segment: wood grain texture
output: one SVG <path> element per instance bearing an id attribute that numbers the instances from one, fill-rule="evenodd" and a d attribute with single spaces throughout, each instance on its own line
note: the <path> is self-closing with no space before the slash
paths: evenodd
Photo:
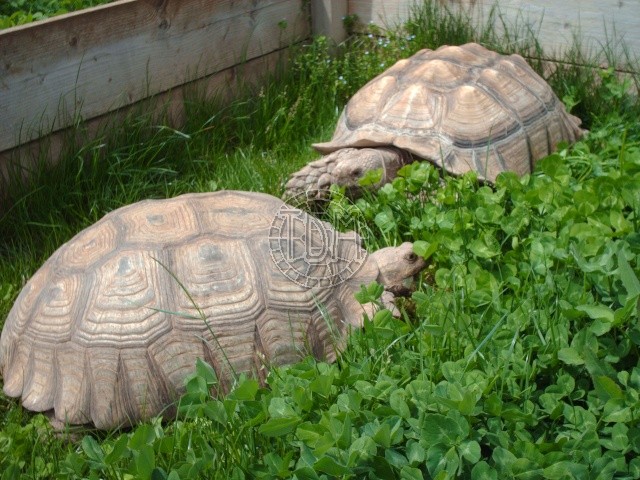
<path id="1" fill-rule="evenodd" d="M 597 50 L 600 45 L 610 45 L 620 57 L 624 53 L 619 43 L 612 43 L 614 36 L 618 41 L 622 38 L 628 49 L 633 55 L 640 51 L 640 2 L 624 0 L 537 0 L 533 1 L 519 0 L 440 0 L 441 4 L 446 6 L 454 11 L 461 10 L 471 15 L 475 22 L 482 24 L 487 20 L 492 9 L 498 14 L 495 18 L 494 26 L 499 32 L 503 21 L 512 33 L 521 29 L 530 29 L 536 33 L 548 59 L 561 59 L 564 51 L 571 45 L 575 34 L 582 38 L 585 50 L 590 51 Z M 356 14 L 362 24 L 373 23 L 383 27 L 393 27 L 407 20 L 415 3 L 415 0 L 349 0 L 349 14 Z"/>
<path id="2" fill-rule="evenodd" d="M 582 40 L 582 47 L 585 52 L 598 52 L 602 45 L 608 45 L 620 59 L 624 61 L 624 52 L 620 43 L 621 38 L 634 56 L 640 49 L 640 2 L 624 0 L 567 0 L 563 1 L 547 0 L 528 1 L 524 0 L 447 0 L 442 3 L 470 12 L 479 22 L 487 19 L 492 8 L 496 8 L 497 17 L 494 26 L 500 31 L 502 18 L 511 32 L 521 29 L 530 29 L 535 32 L 548 59 L 560 60 L 567 48 L 571 46 L 576 35 Z"/>
<path id="3" fill-rule="evenodd" d="M 258 84 L 283 61 L 287 51 L 286 47 L 231 67 L 211 75 L 200 78 L 181 87 L 172 89 L 128 106 L 86 121 L 83 125 L 83 135 L 74 137 L 68 129 L 60 130 L 12 149 L 0 152 L 0 212 L 10 207 L 4 203 L 3 181 L 14 177 L 23 178 L 45 158 L 54 164 L 58 161 L 61 152 L 71 141 L 80 146 L 90 142 L 119 125 L 128 116 L 141 112 L 148 114 L 159 122 L 165 123 L 174 128 L 180 129 L 184 124 L 186 112 L 185 103 L 214 97 L 222 102 L 231 101 L 244 87 Z"/>
<path id="4" fill-rule="evenodd" d="M 415 1 L 399 0 L 349 0 L 349 14 L 353 14 L 357 15 L 359 22 L 365 25 L 372 23 L 385 28 L 393 28 L 405 22 L 409 17 L 413 3 L 414 5 Z"/>
<path id="5" fill-rule="evenodd" d="M 0 109 L 3 117 L 0 126 L 0 152 L 34 138 L 69 125 L 77 118 L 90 119 L 199 78 L 213 74 L 246 60 L 262 56 L 307 36 L 309 31 L 302 0 L 169 0 L 161 3 L 148 0 L 121 0 L 111 4 L 50 19 L 42 22 L 9 29 L 0 33 Z"/>

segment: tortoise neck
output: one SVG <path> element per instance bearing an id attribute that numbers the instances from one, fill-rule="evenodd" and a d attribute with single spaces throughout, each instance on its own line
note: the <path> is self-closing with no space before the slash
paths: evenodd
<path id="1" fill-rule="evenodd" d="M 383 179 L 385 183 L 395 178 L 399 169 L 403 166 L 411 162 L 413 158 L 409 152 L 395 147 L 390 146 L 388 147 L 380 147 L 380 149 L 383 153 Z"/>

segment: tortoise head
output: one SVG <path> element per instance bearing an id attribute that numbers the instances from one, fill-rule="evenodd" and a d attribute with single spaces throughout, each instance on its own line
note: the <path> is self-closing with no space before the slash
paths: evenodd
<path id="1" fill-rule="evenodd" d="M 397 247 L 389 247 L 383 248 L 375 252 L 370 255 L 370 260 L 376 263 L 378 270 L 377 282 L 385 286 L 385 289 L 391 292 L 395 295 L 406 294 L 409 284 L 415 275 L 425 268 L 426 264 L 425 260 L 421 257 L 413 252 L 413 243 L 406 242 Z"/>
<path id="2" fill-rule="evenodd" d="M 399 149 L 384 147 L 376 147 L 374 148 L 344 148 L 327 155 L 327 160 L 335 164 L 331 172 L 319 178 L 318 185 L 318 192 L 327 191 L 332 183 L 346 188 L 346 193 L 351 196 L 357 196 L 362 189 L 360 182 L 367 173 L 376 170 L 382 170 L 381 180 L 372 187 L 380 187 L 395 177 L 397 172 L 405 162 L 405 156 Z"/>
<path id="3" fill-rule="evenodd" d="M 291 176 L 285 186 L 284 198 L 288 200 L 301 196 L 311 203 L 317 200 L 323 200 L 329 198 L 329 188 L 334 184 L 344 187 L 348 196 L 355 197 L 359 196 L 363 188 L 360 184 L 360 180 L 369 172 L 378 169 L 382 169 L 382 176 L 379 182 L 371 187 L 375 188 L 381 186 L 396 176 L 398 170 L 411 159 L 411 155 L 405 151 L 392 147 L 369 147 L 365 148 L 340 148 L 307 165 Z"/>

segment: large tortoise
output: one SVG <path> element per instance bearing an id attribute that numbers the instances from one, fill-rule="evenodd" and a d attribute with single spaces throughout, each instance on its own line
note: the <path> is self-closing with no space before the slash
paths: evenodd
<path id="1" fill-rule="evenodd" d="M 385 248 L 367 256 L 356 233 L 338 233 L 329 225 L 266 194 L 226 191 L 204 194 L 189 194 L 166 200 L 147 200 L 113 211 L 60 247 L 25 285 L 8 316 L 0 338 L 0 373 L 4 380 L 4 392 L 10 397 L 21 397 L 25 409 L 48 412 L 54 423 L 91 424 L 103 429 L 127 425 L 160 413 L 175 402 L 198 357 L 210 362 L 221 381 L 228 385 L 233 372 L 257 372 L 265 366 L 292 362 L 306 352 L 332 361 L 341 336 L 350 326 L 361 326 L 363 308 L 353 297 L 361 285 L 376 280 L 388 286 L 399 286 L 424 267 L 424 261 L 413 253 L 411 244 Z M 385 300 L 391 300 L 391 292 L 385 292 Z"/>
<path id="2" fill-rule="evenodd" d="M 561 141 L 573 142 L 581 136 L 580 119 L 567 113 L 564 106 L 544 80 L 518 55 L 504 56 L 473 43 L 460 46 L 444 46 L 434 50 L 423 49 L 408 59 L 401 60 L 365 85 L 350 99 L 342 113 L 331 141 L 312 145 L 316 150 L 327 155 L 309 164 L 291 177 L 286 185 L 285 199 L 305 192 L 309 198 L 321 196 L 332 183 L 345 186 L 347 190 L 356 193 L 360 178 L 370 170 L 383 168 L 381 184 L 391 180 L 402 166 L 416 159 L 425 159 L 453 174 L 462 174 L 471 170 L 477 171 L 479 179 L 493 183 L 499 173 L 508 170 L 521 175 L 531 172 L 536 161 L 552 152 Z"/>

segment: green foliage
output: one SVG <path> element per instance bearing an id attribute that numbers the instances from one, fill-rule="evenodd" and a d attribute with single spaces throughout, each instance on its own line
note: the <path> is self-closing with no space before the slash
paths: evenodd
<path id="1" fill-rule="evenodd" d="M 4 0 L 0 5 L 0 29 L 8 28 L 13 26 L 20 25 L 93 6 L 108 3 L 113 0 Z"/>
<path id="2" fill-rule="evenodd" d="M 382 309 L 352 336 L 340 362 L 330 365 L 309 358 L 295 365 L 273 369 L 266 390 L 253 379 L 240 378 L 231 394 L 217 399 L 209 395 L 217 381 L 212 368 L 200 361 L 189 381 L 175 421 L 163 425 L 157 420 L 100 440 L 86 435 L 75 449 L 54 439 L 43 417 L 8 423 L 0 435 L 0 468 L 5 478 L 20 478 L 21 472 L 35 478 L 429 478 L 640 478 L 640 433 L 636 420 L 640 414 L 640 329 L 640 241 L 638 234 L 640 207 L 640 134 L 631 132 L 616 118 L 573 147 L 543 159 L 534 173 L 519 179 L 513 174 L 501 174 L 494 189 L 479 184 L 473 174 L 443 180 L 429 163 L 415 163 L 404 168 L 399 177 L 376 194 L 357 203 L 370 220 L 371 245 L 411 239 L 432 264 L 431 281 L 426 277 L 413 296 L 415 315 L 404 322 Z M 363 286 L 357 297 L 362 302 L 377 302 L 383 291 L 377 284 Z"/>
<path id="3" fill-rule="evenodd" d="M 547 478 L 582 478 L 589 471 L 602 478 L 622 477 L 637 469 L 636 417 L 640 413 L 639 388 L 640 244 L 638 234 L 640 208 L 640 136 L 614 115 L 576 146 L 545 158 L 533 174 L 520 179 L 511 173 L 499 176 L 495 189 L 479 185 L 473 173 L 459 178 L 446 177 L 440 186 L 436 169 L 424 162 L 403 167 L 398 178 L 375 195 L 358 203 L 369 219 L 372 235 L 367 241 L 376 246 L 408 240 L 416 241 L 415 251 L 431 259 L 434 279 L 413 295 L 418 319 L 410 341 L 400 337 L 397 354 L 388 361 L 389 368 L 409 369 L 403 380 L 410 385 L 427 380 L 424 391 L 409 395 L 415 409 L 428 419 L 416 437 L 424 450 L 428 475 L 481 475 L 496 478 L 527 476 Z"/>
<path id="4" fill-rule="evenodd" d="M 400 303 L 402 319 L 395 318 L 379 304 L 383 289 L 375 283 L 361 287 L 357 300 L 378 304 L 379 310 L 351 335 L 339 362 L 331 365 L 308 358 L 297 364 L 272 370 L 266 386 L 240 375 L 230 393 L 219 397 L 215 371 L 199 360 L 172 422 L 153 420 L 125 432 L 69 431 L 78 441 L 54 435 L 44 416 L 27 413 L 14 401 L 0 395 L 0 479 L 43 478 L 169 479 L 328 478 L 486 478 L 640 478 L 640 360 L 640 310 L 640 106 L 626 84 L 606 69 L 595 79 L 581 68 L 556 69 L 549 80 L 561 97 L 579 113 L 591 131 L 586 139 L 539 162 L 535 172 L 522 178 L 503 173 L 494 188 L 479 183 L 473 174 L 450 178 L 426 162 L 407 165 L 393 182 L 356 203 L 361 234 L 370 249 L 413 240 L 415 252 L 430 261 L 412 297 Z M 57 167 L 35 169 L 28 183 L 9 185 L 14 207 L 0 217 L 0 319 L 4 317 L 24 282 L 57 246 L 113 208 L 144 198 L 223 188 L 260 190 L 278 194 L 286 176 L 312 157 L 308 144 L 329 135 L 341 107 L 358 88 L 397 59 L 422 48 L 477 39 L 511 48 L 513 37 L 499 38 L 490 30 L 474 30 L 467 19 L 453 16 L 429 3 L 417 10 L 404 31 L 371 31 L 335 48 L 324 38 L 296 48 L 286 67 L 260 89 L 240 85 L 240 100 L 224 104 L 216 99 L 204 101 L 195 91 L 187 104 L 188 122 L 179 132 L 142 113 L 87 143 L 79 127 Z M 518 42 L 533 53 L 537 42 Z M 349 218 L 331 218 L 350 229 Z"/>

